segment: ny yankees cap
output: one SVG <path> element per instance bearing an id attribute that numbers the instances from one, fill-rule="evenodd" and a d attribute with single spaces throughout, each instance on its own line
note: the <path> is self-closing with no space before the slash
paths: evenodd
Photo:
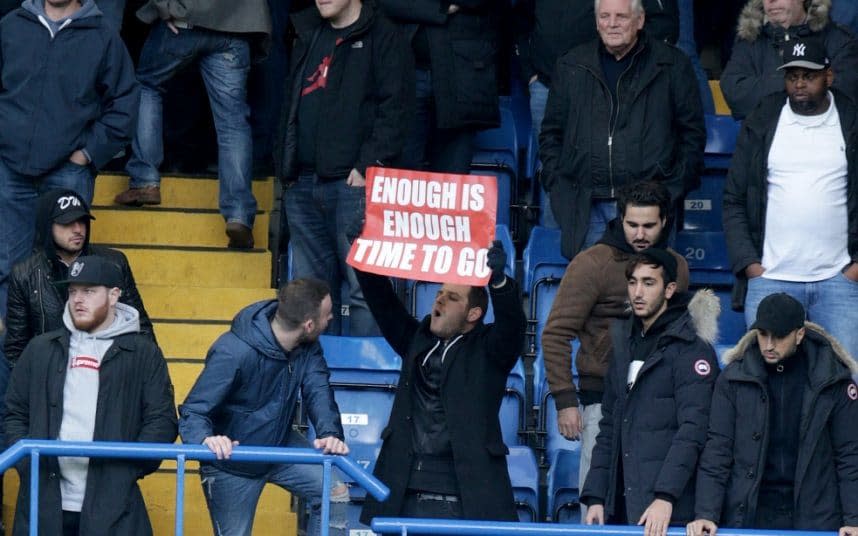
<path id="1" fill-rule="evenodd" d="M 821 39 L 814 36 L 808 36 L 806 37 L 800 37 L 795 40 L 786 41 L 783 46 L 783 59 L 785 63 L 777 69 L 781 70 L 794 67 L 815 70 L 820 70 L 828 68 L 831 62 L 827 56 L 824 44 Z"/>
<path id="2" fill-rule="evenodd" d="M 70 190 L 66 194 L 58 196 L 54 205 L 52 208 L 50 217 L 52 222 L 57 224 L 66 225 L 82 218 L 95 219 L 90 212 L 86 202 L 79 196 Z"/>
<path id="3" fill-rule="evenodd" d="M 776 293 L 765 297 L 760 303 L 757 310 L 756 320 L 750 329 L 761 329 L 769 332 L 776 337 L 782 337 L 799 328 L 804 326 L 806 316 L 804 306 L 794 298 L 785 293 Z"/>
<path id="4" fill-rule="evenodd" d="M 73 262 L 69 269 L 69 275 L 67 279 L 62 281 L 58 281 L 57 284 L 78 284 L 104 286 L 109 288 L 122 287 L 122 276 L 119 267 L 114 263 L 107 259 L 97 256 L 82 256 Z"/>

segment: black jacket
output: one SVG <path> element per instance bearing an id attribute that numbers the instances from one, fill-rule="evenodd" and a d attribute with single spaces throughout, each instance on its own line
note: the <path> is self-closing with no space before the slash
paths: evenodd
<path id="1" fill-rule="evenodd" d="M 627 375 L 631 359 L 630 342 L 633 319 L 615 322 L 611 330 L 613 353 L 605 383 L 600 424 L 591 464 L 581 495 L 584 504 L 604 504 L 606 517 L 617 516 L 615 511 L 618 486 L 625 489 L 626 515 L 630 523 L 635 523 L 654 499 L 662 498 L 674 501 L 671 525 L 693 521 L 693 491 L 698 457 L 704 446 L 712 391 L 719 370 L 715 352 L 711 345 L 717 336 L 718 299 L 709 291 L 698 291 L 687 305 L 688 310 L 670 324 L 658 340 L 655 351 L 647 357 L 631 390 L 627 391 Z M 618 482 L 618 460 L 622 460 L 623 482 Z M 676 295 L 672 300 L 681 303 L 688 295 Z"/>
<path id="2" fill-rule="evenodd" d="M 7 331 L 4 350 L 7 359 L 14 364 L 30 340 L 37 335 L 61 328 L 63 312 L 67 299 L 67 288 L 59 287 L 52 282 L 67 278 L 68 267 L 57 258 L 53 237 L 50 213 L 58 198 L 71 193 L 67 190 L 56 190 L 40 198 L 37 208 L 36 221 L 35 249 L 30 256 L 13 267 L 9 282 L 6 319 Z M 89 244 L 90 226 L 88 220 L 86 241 L 81 255 L 95 255 L 104 257 L 115 263 L 121 270 L 123 278 L 120 301 L 135 308 L 140 316 L 141 331 L 147 334 L 154 340 L 154 331 L 138 290 L 126 256 L 121 251 Z"/>
<path id="3" fill-rule="evenodd" d="M 503 441 L 498 415 L 508 375 L 521 351 L 526 323 L 517 284 L 508 278 L 504 287 L 490 290 L 495 318 L 494 324 L 480 324 L 448 347 L 442 370 L 441 393 L 453 453 L 455 474 L 459 487 L 464 517 L 468 519 L 510 521 L 517 519 L 506 461 L 507 448 Z M 364 295 L 385 339 L 403 359 L 402 371 L 388 423 L 382 434 L 383 444 L 373 473 L 391 489 L 390 497 L 382 504 L 368 497 L 361 515 L 362 522 L 368 524 L 374 516 L 399 516 L 408 484 L 412 457 L 412 396 L 416 364 L 440 340 L 429 331 L 430 315 L 419 322 L 411 317 L 396 297 L 387 278 L 356 270 Z"/>
<path id="4" fill-rule="evenodd" d="M 742 124 L 724 188 L 723 205 L 723 224 L 729 260 L 736 280 L 733 290 L 732 305 L 735 310 L 743 310 L 748 281 L 743 270 L 749 265 L 762 262 L 768 194 L 768 156 L 783 106 L 788 102 L 784 92 L 764 98 L 760 105 Z M 858 107 L 845 95 L 832 89 L 846 145 L 846 154 L 848 167 L 847 186 L 848 235 L 848 251 L 853 262 L 858 262 Z"/>
<path id="5" fill-rule="evenodd" d="M 102 359 L 94 435 L 95 441 L 148 442 L 172 443 L 177 438 L 177 422 L 173 389 L 165 361 L 159 348 L 147 337 L 135 333 L 118 336 Z M 63 415 L 63 392 L 69 356 L 69 331 L 64 328 L 38 336 L 27 347 L 12 372 L 6 397 L 7 413 L 5 420 L 7 444 L 11 445 L 21 439 L 54 439 L 58 437 Z M 90 462 L 81 517 L 80 533 L 93 536 L 150 535 L 152 530 L 137 480 L 157 470 L 161 460 L 115 460 L 92 458 Z M 40 462 L 39 533 L 46 535 L 62 534 L 61 497 L 58 458 L 42 456 Z M 13 535 L 25 536 L 29 529 L 29 486 L 23 485 L 19 490 Z M 17 465 L 22 482 L 29 482 L 30 464 L 28 458 Z"/>
<path id="6" fill-rule="evenodd" d="M 595 19 L 593 0 L 519 0 L 514 7 L 519 29 L 517 43 L 523 80 L 528 81 L 535 74 L 544 85 L 550 85 L 557 59 L 574 47 L 598 38 Z M 674 44 L 678 41 L 679 19 L 677 0 L 642 0 L 645 11 L 645 31 L 656 39 Z"/>
<path id="7" fill-rule="evenodd" d="M 811 0 L 807 22 L 787 29 L 765 22 L 763 0 L 750 0 L 739 17 L 736 42 L 731 56 L 721 76 L 720 83 L 722 91 L 734 117 L 741 119 L 749 115 L 763 98 L 783 91 L 783 72 L 776 69 L 783 64 L 781 47 L 789 40 L 814 34 L 820 34 L 835 73 L 834 87 L 851 96 L 858 94 L 858 41 L 847 29 L 829 21 L 830 0 Z"/>
<path id="8" fill-rule="evenodd" d="M 841 526 L 858 526 L 858 435 L 855 425 L 858 420 L 858 391 L 850 375 L 858 373 L 858 363 L 829 335 L 819 326 L 806 322 L 806 335 L 801 344 L 808 363 L 807 385 L 803 399 L 795 401 L 794 418 L 801 423 L 794 488 L 793 521 L 795 530 L 837 531 Z M 770 405 L 767 398 L 766 372 L 756 340 L 756 331 L 751 331 L 742 338 L 736 346 L 724 355 L 726 366 L 717 381 L 712 401 L 708 439 L 700 460 L 696 498 L 696 517 L 710 520 L 726 527 L 753 527 L 769 439 Z"/>
<path id="9" fill-rule="evenodd" d="M 321 177 L 331 179 L 345 178 L 353 168 L 364 174 L 367 167 L 375 165 L 388 166 L 396 162 L 402 150 L 414 104 L 413 60 L 403 37 L 394 24 L 376 11 L 373 3 L 363 3 L 359 18 L 334 49 L 328 75 L 328 80 L 320 110 L 315 151 L 315 172 Z M 286 182 L 295 182 L 298 172 L 298 110 L 303 79 L 308 55 L 325 23 L 314 5 L 290 17 L 296 32 L 284 113 L 275 147 L 278 178 Z"/>
<path id="10" fill-rule="evenodd" d="M 473 128 L 494 128 L 500 125 L 497 72 L 498 36 L 498 15 L 500 11 L 494 0 L 462 0 L 454 2 L 435 0 L 380 0 L 381 7 L 393 20 L 404 25 L 405 31 L 413 38 L 419 27 L 424 27 L 429 46 L 433 95 L 435 102 L 435 124 L 438 129 Z M 460 6 L 460 11 L 450 16 L 445 13 L 450 2 Z"/>
<path id="11" fill-rule="evenodd" d="M 613 133 L 610 125 L 612 102 L 600 62 L 601 43 L 598 39 L 574 49 L 560 58 L 552 83 L 540 136 L 540 157 L 543 163 L 542 180 L 550 195 L 551 206 L 561 228 L 561 249 L 564 256 L 571 258 L 582 248 L 590 217 L 591 198 L 595 195 L 614 197 L 618 186 L 647 179 L 664 180 L 675 202 L 698 184 L 706 137 L 704 118 L 699 92 L 689 60 L 680 50 L 642 35 L 631 65 L 618 82 L 620 108 Z"/>

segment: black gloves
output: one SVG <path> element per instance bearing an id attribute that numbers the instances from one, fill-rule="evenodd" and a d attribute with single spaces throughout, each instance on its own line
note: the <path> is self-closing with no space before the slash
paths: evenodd
<path id="1" fill-rule="evenodd" d="M 487 266 L 491 269 L 491 274 L 489 282 L 491 286 L 498 286 L 505 281 L 506 276 L 505 272 L 507 256 L 503 248 L 503 243 L 499 240 L 494 240 L 492 245 L 489 249 L 487 255 Z"/>

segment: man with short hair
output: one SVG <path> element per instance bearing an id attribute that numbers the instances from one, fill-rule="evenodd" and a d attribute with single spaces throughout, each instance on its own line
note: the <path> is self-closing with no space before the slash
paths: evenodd
<path id="1" fill-rule="evenodd" d="M 660 180 L 667 186 L 674 204 L 699 183 L 698 171 L 702 163 L 706 136 L 702 105 L 691 63 L 681 51 L 642 32 L 645 16 L 640 0 L 596 0 L 596 21 L 599 38 L 575 48 L 560 58 L 554 72 L 539 140 L 543 184 L 549 194 L 552 210 L 561 230 L 561 253 L 570 259 L 581 250 L 594 244 L 603 234 L 609 221 L 616 217 L 616 198 L 618 187 L 637 181 Z"/>
<path id="2" fill-rule="evenodd" d="M 180 416 L 179 428 L 183 443 L 205 445 L 217 455 L 217 461 L 200 463 L 200 475 L 215 534 L 251 536 L 257 501 L 265 484 L 273 483 L 306 499 L 311 507 L 307 535 L 319 535 L 323 474 L 320 465 L 275 465 L 229 461 L 234 446 L 308 447 L 307 441 L 291 431 L 299 394 L 317 434 L 312 446 L 329 454 L 349 454 L 344 439 L 339 410 L 329 383 L 329 372 L 318 339 L 332 317 L 332 305 L 329 287 L 318 279 L 296 279 L 279 289 L 277 299 L 258 302 L 243 309 L 234 318 L 230 331 L 218 338 L 209 350 L 203 370 L 179 410 Z M 342 535 L 349 494 L 346 485 L 339 482 L 332 491 L 331 534 Z"/>
<path id="3" fill-rule="evenodd" d="M 432 518 L 457 518 L 504 521 L 517 520 L 505 455 L 509 452 L 504 444 L 498 415 L 508 376 L 521 351 L 526 323 L 517 284 L 505 275 L 506 255 L 500 242 L 496 240 L 488 253 L 487 264 L 491 270 L 488 293 L 483 287 L 444 283 L 438 293 L 430 314 L 420 321 L 413 318 L 397 298 L 388 278 L 356 270 L 369 305 L 387 342 L 402 358 L 402 369 L 389 421 L 382 435 L 383 442 L 373 474 L 390 488 L 390 497 L 383 502 L 367 497 L 360 520 L 368 526 L 376 516 Z M 496 322 L 487 325 L 483 322 L 490 294 Z"/>
<path id="4" fill-rule="evenodd" d="M 664 249 L 650 248 L 639 253 L 628 264 L 626 270 L 628 296 L 634 316 L 627 320 L 615 322 L 611 327 L 612 357 L 606 377 L 602 409 L 603 415 L 589 472 L 580 495 L 581 501 L 588 505 L 586 524 L 645 524 L 644 536 L 665 536 L 669 525 L 684 524 L 693 519 L 693 493 L 697 461 L 705 442 L 712 389 L 718 372 L 717 358 L 712 345 L 717 337 L 717 319 L 720 308 L 719 300 L 708 290 L 699 290 L 693 295 L 676 293 L 677 264 L 674 255 Z"/>
<path id="5" fill-rule="evenodd" d="M 578 489 L 582 488 L 589 468 L 592 450 L 598 434 L 605 375 L 609 365 L 611 340 L 608 334 L 612 320 L 628 318 L 628 294 L 625 270 L 630 258 L 637 253 L 651 247 L 665 248 L 669 231 L 670 195 L 662 184 L 649 181 L 634 183 L 620 190 L 617 203 L 620 216 L 609 223 L 607 231 L 598 243 L 575 256 L 563 276 L 542 334 L 542 343 L 547 380 L 556 404 L 559 432 L 568 439 L 582 439 Z M 688 289 L 689 273 L 686 259 L 669 249 L 677 264 L 677 290 L 683 292 Z M 577 338 L 581 343 L 575 359 L 580 389 L 576 389 L 572 373 L 571 343 Z M 582 505 L 582 518 L 586 517 L 586 506 Z"/>
<path id="6" fill-rule="evenodd" d="M 810 320 L 821 325 L 853 355 L 858 355 L 858 335 L 855 304 L 858 299 L 858 120 L 858 110 L 850 97 L 831 88 L 834 76 L 824 45 L 818 37 L 792 40 L 784 49 L 784 63 L 781 67 L 786 93 L 766 97 L 759 106 L 743 123 L 724 189 L 723 216 L 728 256 L 736 279 L 733 295 L 733 307 L 740 310 L 744 306 L 746 326 L 754 321 L 757 305 L 766 295 L 785 291 L 803 304 Z"/>
<path id="7" fill-rule="evenodd" d="M 5 314 L 8 279 L 13 265 L 28 255 L 33 245 L 34 217 L 37 195 L 55 188 L 72 189 L 88 203 L 92 201 L 95 173 L 130 142 L 136 119 L 139 94 L 131 59 L 116 29 L 105 19 L 94 0 L 27 0 L 0 21 L 0 146 L 0 299 L 0 317 Z"/>
<path id="8" fill-rule="evenodd" d="M 66 300 L 66 287 L 55 282 L 67 279 L 70 266 L 81 256 L 98 256 L 109 260 L 119 267 L 122 275 L 119 302 L 137 309 L 141 331 L 154 339 L 153 327 L 145 309 L 126 256 L 118 250 L 90 244 L 92 214 L 86 201 L 72 190 L 52 190 L 39 197 L 36 213 L 35 248 L 30 256 L 14 266 L 10 280 L 7 310 L 7 331 L 5 343 L 5 354 L 7 359 L 14 364 L 30 340 L 37 335 L 63 327 L 62 318 Z"/>
<path id="9" fill-rule="evenodd" d="M 839 531 L 840 536 L 858 536 L 858 434 L 854 425 L 858 420 L 858 388 L 850 375 L 858 373 L 858 363 L 821 327 L 806 320 L 805 308 L 787 293 L 768 295 L 760 304 L 750 330 L 723 358 L 726 366 L 717 381 L 712 401 L 708 438 L 699 464 L 696 498 L 696 520 L 687 527 L 688 536 L 716 535 L 718 526 L 775 530 Z"/>
<path id="10" fill-rule="evenodd" d="M 834 83 L 835 88 L 848 95 L 858 95 L 858 40 L 845 28 L 829 20 L 832 0 L 749 0 L 739 16 L 736 41 L 730 58 L 720 78 L 721 89 L 733 116 L 738 119 L 743 119 L 750 114 L 765 97 L 783 92 L 783 82 L 778 67 L 785 61 L 781 50 L 811 36 L 815 36 L 823 42 L 824 49 L 837 76 Z"/>
<path id="11" fill-rule="evenodd" d="M 376 3 L 357 0 L 317 1 L 315 5 L 291 16 L 297 34 L 294 45 L 291 83 L 286 97 L 288 109 L 280 129 L 282 136 L 277 145 L 278 177 L 286 186 L 283 197 L 283 213 L 287 215 L 293 266 L 293 277 L 315 277 L 326 280 L 332 289 L 340 289 L 344 281 L 348 289 L 348 331 L 342 331 L 340 291 L 336 290 L 333 297 L 335 315 L 328 334 L 359 336 L 378 335 L 378 331 L 351 267 L 346 262 L 350 246 L 346 234 L 364 215 L 366 169 L 371 166 L 390 166 L 398 162 L 407 132 L 408 118 L 413 109 L 411 62 L 403 37 L 393 23 L 380 12 Z"/>
<path id="12" fill-rule="evenodd" d="M 177 427 L 173 388 L 162 353 L 151 339 L 139 333 L 139 317 L 135 308 L 119 302 L 123 277 L 119 267 L 103 257 L 80 257 L 71 265 L 67 280 L 69 297 L 63 316 L 64 327 L 37 336 L 27 346 L 13 370 L 6 399 L 6 441 L 9 446 L 21 439 L 57 439 L 67 441 L 106 441 L 172 443 L 176 437 Z M 161 460 L 115 460 L 103 458 L 48 457 L 40 459 L 38 524 L 40 533 L 68 536 L 99 535 L 145 535 L 153 533 L 137 480 L 158 469 Z M 13 533 L 20 536 L 29 532 L 30 486 L 22 485 L 19 489 Z M 28 482 L 31 469 L 29 459 L 17 465 L 21 482 Z"/>

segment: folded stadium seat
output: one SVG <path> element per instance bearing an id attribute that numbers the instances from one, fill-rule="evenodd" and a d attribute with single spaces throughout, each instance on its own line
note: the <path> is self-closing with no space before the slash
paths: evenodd
<path id="1" fill-rule="evenodd" d="M 505 393 L 502 401 L 499 415 L 504 443 L 510 448 L 517 445 L 526 444 L 521 434 L 525 427 L 525 411 L 526 405 L 525 372 L 523 362 L 519 359 L 508 376 Z"/>
<path id="2" fill-rule="evenodd" d="M 498 195 L 497 204 L 497 223 L 511 225 L 510 206 L 515 198 L 519 166 L 518 147 L 518 139 L 514 117 L 508 101 L 503 101 L 500 106 L 501 126 L 494 129 L 479 131 L 474 137 L 474 153 L 472 158 L 471 169 L 471 174 L 493 176 L 497 178 Z"/>
<path id="3" fill-rule="evenodd" d="M 535 455 L 529 447 L 523 446 L 511 447 L 507 457 L 508 469 L 514 495 L 519 522 L 537 522 L 539 507 L 538 501 L 539 471 Z"/>
<path id="4" fill-rule="evenodd" d="M 559 450 L 551 461 L 547 475 L 548 484 L 547 497 L 547 512 L 551 521 L 559 523 L 571 523 L 576 524 L 581 523 L 578 485 L 580 461 L 580 451 Z"/>
<path id="5" fill-rule="evenodd" d="M 741 122 L 734 120 L 730 115 L 705 115 L 707 134 L 707 141 L 704 152 L 704 168 L 709 169 L 728 169 L 734 151 Z"/>
<path id="6" fill-rule="evenodd" d="M 529 325 L 530 345 L 531 349 L 530 354 L 535 355 L 541 345 L 540 336 L 561 280 L 569 261 L 560 254 L 560 229 L 551 229 L 538 226 L 533 228 L 531 235 L 523 254 L 523 292 L 529 295 L 530 302 Z"/>
<path id="7" fill-rule="evenodd" d="M 533 365 L 534 371 L 534 401 L 537 405 L 537 433 L 544 438 L 543 444 L 547 460 L 551 460 L 559 450 L 580 451 L 580 442 L 567 440 L 559 433 L 557 422 L 557 412 L 553 396 L 551 394 L 545 371 L 544 357 L 540 348 Z M 572 344 L 572 358 L 571 363 L 573 379 L 577 382 L 578 378 L 574 357 L 581 345 L 576 339 Z"/>
<path id="8" fill-rule="evenodd" d="M 704 232 L 688 231 L 682 231 L 677 233 L 674 247 L 677 252 L 685 257 L 689 267 L 692 285 L 701 286 L 733 286 L 733 276 L 727 254 L 725 239 L 723 231 L 708 231 Z"/>
<path id="9" fill-rule="evenodd" d="M 700 176 L 701 184 L 699 188 L 688 193 L 685 198 L 684 205 L 683 232 L 689 231 L 698 232 L 723 231 L 722 218 L 722 205 L 724 185 L 727 173 L 723 170 L 707 170 Z"/>
<path id="10" fill-rule="evenodd" d="M 421 281 L 405 281 L 406 292 L 409 296 L 411 315 L 420 320 L 430 312 L 437 293 L 441 286 L 440 283 Z M 509 229 L 506 225 L 500 224 L 496 226 L 496 239 L 502 241 L 507 257 L 506 273 L 510 278 L 515 278 L 515 249 Z M 489 323 L 493 321 L 493 310 L 490 303 L 484 322 Z"/>

